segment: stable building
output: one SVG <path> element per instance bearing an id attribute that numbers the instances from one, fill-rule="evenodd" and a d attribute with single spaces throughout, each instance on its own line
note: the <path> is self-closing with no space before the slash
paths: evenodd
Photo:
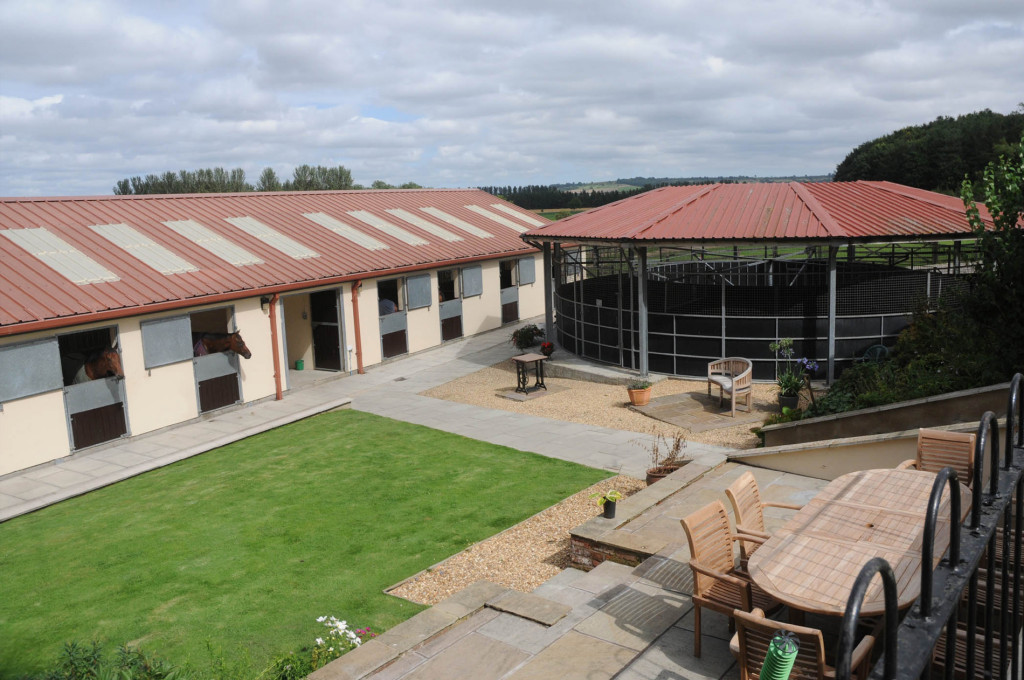
<path id="1" fill-rule="evenodd" d="M 480 190 L 355 191 L 0 199 L 0 475 L 45 463 L 97 444 L 182 423 L 227 406 L 275 397 L 304 382 L 307 371 L 362 372 L 366 367 L 543 313 L 545 297 L 538 252 L 519 237 L 548 222 Z"/>

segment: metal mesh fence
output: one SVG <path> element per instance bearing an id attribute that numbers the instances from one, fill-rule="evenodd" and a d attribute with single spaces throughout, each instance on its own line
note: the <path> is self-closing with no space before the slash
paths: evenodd
<path id="1" fill-rule="evenodd" d="M 753 360 L 755 379 L 775 379 L 778 361 L 767 346 L 778 337 L 793 337 L 797 355 L 825 362 L 828 358 L 829 273 L 827 251 L 821 248 L 760 248 L 708 250 L 652 249 L 649 255 L 647 282 L 650 368 L 654 371 L 686 376 L 704 376 L 707 362 L 723 356 L 742 356 Z M 931 309 L 966 285 L 963 275 L 973 252 L 958 245 L 914 244 L 899 248 L 890 244 L 883 247 L 840 248 L 836 264 L 836 362 L 840 370 L 862 356 L 872 345 L 891 345 L 916 310 Z M 557 331 L 561 346 L 585 357 L 630 368 L 638 367 L 638 306 L 635 253 L 620 247 L 558 248 L 555 259 Z"/>

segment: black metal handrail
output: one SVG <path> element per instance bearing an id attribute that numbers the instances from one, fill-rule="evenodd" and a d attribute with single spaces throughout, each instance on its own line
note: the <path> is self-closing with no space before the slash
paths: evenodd
<path id="1" fill-rule="evenodd" d="M 942 630 L 946 628 L 945 677 L 953 678 L 958 638 L 964 639 L 966 678 L 974 678 L 977 670 L 977 634 L 984 634 L 983 678 L 1020 678 L 1021 574 L 1022 537 L 1024 521 L 1024 378 L 1019 373 L 1011 380 L 1002 464 L 999 459 L 999 427 L 994 413 L 986 412 L 979 423 L 974 460 L 976 485 L 967 531 L 960 532 L 959 489 L 955 472 L 948 467 L 938 474 L 929 500 L 922 550 L 921 595 L 899 626 L 895 586 L 886 584 L 892 568 L 878 557 L 864 566 L 853 587 L 844 616 L 837 653 L 837 678 L 850 678 L 850 660 L 864 592 L 877 573 L 883 574 L 886 634 L 883 655 L 870 674 L 871 680 L 910 680 L 929 675 Z M 935 532 L 943 489 L 950 487 L 951 536 L 949 554 L 932 570 Z M 983 558 L 985 562 L 984 618 L 978 626 L 979 576 Z M 984 452 L 991 451 L 989 488 L 983 488 Z M 996 561 L 999 524 L 1003 524 L 1001 561 Z M 966 608 L 966 623 L 961 629 L 958 619 L 961 608 Z M 997 595 L 1001 603 L 997 625 L 994 608 Z M 995 658 L 994 641 L 999 638 L 998 666 Z"/>

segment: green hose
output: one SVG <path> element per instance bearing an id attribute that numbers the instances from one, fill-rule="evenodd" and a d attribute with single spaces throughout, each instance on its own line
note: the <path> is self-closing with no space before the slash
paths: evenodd
<path id="1" fill-rule="evenodd" d="M 787 680 L 793 668 L 799 649 L 799 640 L 791 633 L 778 630 L 770 642 L 768 650 L 760 675 L 760 680 Z"/>

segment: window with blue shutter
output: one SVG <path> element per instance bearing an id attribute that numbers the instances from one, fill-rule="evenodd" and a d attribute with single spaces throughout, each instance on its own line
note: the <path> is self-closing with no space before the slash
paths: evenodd
<path id="1" fill-rule="evenodd" d="M 521 258 L 519 261 L 519 274 L 518 272 L 519 285 L 525 285 L 534 283 L 536 279 L 535 272 L 535 261 L 533 257 Z"/>
<path id="2" fill-rule="evenodd" d="M 144 365 L 147 369 L 179 362 L 189 360 L 193 357 L 193 347 L 191 331 L 191 323 L 188 316 L 176 316 L 147 321 L 143 321 L 140 325 L 143 345 Z"/>
<path id="3" fill-rule="evenodd" d="M 470 297 L 482 295 L 482 268 L 479 264 L 475 266 L 465 267 L 462 270 L 462 297 Z"/>
<path id="4" fill-rule="evenodd" d="M 411 276 L 406 279 L 406 284 L 408 305 L 408 309 L 416 309 L 430 306 L 432 301 L 431 278 L 429 274 Z"/>

